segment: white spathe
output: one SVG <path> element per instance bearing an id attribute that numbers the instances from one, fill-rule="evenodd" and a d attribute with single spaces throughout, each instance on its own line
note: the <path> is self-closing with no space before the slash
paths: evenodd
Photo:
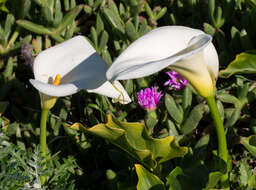
<path id="1" fill-rule="evenodd" d="M 201 96 L 206 97 L 213 95 L 218 74 L 219 66 L 218 56 L 215 48 L 211 42 L 212 38 L 200 30 L 182 26 L 165 26 L 153 30 L 135 41 L 118 57 L 107 71 L 106 76 L 109 81 L 133 79 L 148 76 L 165 68 L 168 67 L 178 72 L 189 81 L 192 86 L 196 89 Z"/>
<path id="2" fill-rule="evenodd" d="M 35 59 L 33 69 L 35 79 L 30 79 L 31 84 L 41 93 L 54 97 L 59 97 L 71 95 L 82 89 L 86 89 L 87 91 L 96 93 L 116 99 L 120 99 L 124 103 L 129 103 L 131 100 L 127 93 L 119 82 L 115 80 L 115 86 L 118 87 L 119 91 L 116 90 L 110 82 L 106 80 L 105 74 L 108 68 L 108 66 L 91 45 L 83 36 L 77 36 L 62 43 L 52 47 L 40 53 Z M 57 74 L 61 76 L 60 84 L 56 86 L 52 84 Z"/>

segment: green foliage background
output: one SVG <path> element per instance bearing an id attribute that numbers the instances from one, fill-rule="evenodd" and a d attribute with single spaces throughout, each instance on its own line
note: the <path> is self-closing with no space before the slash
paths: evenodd
<path id="1" fill-rule="evenodd" d="M 137 189 L 143 189 L 143 181 L 135 175 L 148 176 L 152 183 L 160 188 L 173 189 L 210 189 L 216 187 L 223 168 L 231 170 L 231 189 L 247 190 L 256 188 L 255 134 L 256 128 L 255 108 L 256 104 L 255 74 L 256 18 L 256 0 L 164 0 L 158 1 L 148 0 L 35 0 L 0 0 L 0 125 L 0 189 L 37 189 L 38 177 L 41 173 L 48 176 L 48 184 L 43 189 Z M 130 105 L 113 104 L 108 98 L 83 91 L 71 96 L 59 99 L 48 120 L 48 143 L 49 153 L 46 171 L 42 171 L 37 146 L 39 140 L 40 102 L 39 94 L 30 84 L 28 79 L 33 78 L 31 66 L 36 55 L 43 50 L 79 34 L 85 36 L 109 65 L 132 42 L 152 29 L 167 25 L 182 25 L 203 30 L 213 36 L 213 42 L 219 54 L 221 72 L 217 84 L 217 103 L 226 128 L 229 149 L 232 161 L 232 168 L 221 165 L 212 151 L 218 148 L 214 129 L 207 105 L 189 86 L 178 92 L 166 88 L 162 85 L 167 78 L 164 71 L 146 78 L 122 82 L 133 101 Z M 77 122 L 89 127 L 106 122 L 107 112 L 122 122 L 138 122 L 145 123 L 151 135 L 155 138 L 174 136 L 180 145 L 188 147 L 188 153 L 182 158 L 176 158 L 160 164 L 153 172 L 138 165 L 143 163 L 131 157 L 119 148 L 113 145 L 108 141 L 83 131 L 72 130 L 68 127 Z M 166 94 L 155 113 L 146 112 L 137 105 L 136 94 L 138 90 L 155 85 Z"/>

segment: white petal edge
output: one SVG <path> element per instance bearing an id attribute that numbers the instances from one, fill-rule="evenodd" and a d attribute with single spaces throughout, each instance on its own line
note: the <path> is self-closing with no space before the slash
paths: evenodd
<path id="1" fill-rule="evenodd" d="M 122 94 L 116 90 L 112 84 L 108 81 L 106 81 L 106 82 L 99 87 L 100 88 L 92 89 L 88 89 L 87 91 L 91 93 L 95 93 L 103 95 L 117 100 L 119 99 L 120 100 L 119 102 L 123 104 L 127 104 L 131 102 L 131 100 L 129 96 L 123 87 L 120 82 L 116 81 L 114 81 L 114 84 L 118 90 L 122 92 Z"/>
<path id="2" fill-rule="evenodd" d="M 124 62 L 120 62 L 113 67 L 112 67 L 107 71 L 106 76 L 109 81 L 122 80 L 133 79 L 148 76 L 159 71 L 184 58 L 188 57 L 201 51 L 210 43 L 212 38 L 210 35 L 205 34 L 201 34 L 196 36 L 195 36 L 191 42 L 188 47 L 169 57 L 163 59 L 152 61 L 147 61 L 151 59 L 147 57 L 138 57 L 134 59 L 126 60 Z"/>
<path id="3" fill-rule="evenodd" d="M 206 34 L 200 30 L 182 26 L 163 26 L 165 27 L 160 27 L 153 30 L 138 39 L 131 44 L 125 51 L 121 53 L 108 70 L 107 77 L 109 81 L 112 78 L 117 69 L 115 68 L 119 67 L 120 63 L 125 62 L 127 67 L 136 64 L 142 64 L 146 62 L 156 61 L 162 59 L 166 58 L 175 54 L 188 46 L 189 41 L 195 36 L 202 34 Z M 218 75 L 219 65 L 218 56 L 215 48 L 211 42 L 204 50 L 204 56 L 209 69 L 211 69 L 214 75 L 216 80 Z M 133 59 L 138 61 L 130 61 Z"/>
<path id="4" fill-rule="evenodd" d="M 91 62 L 97 61 L 96 67 L 101 70 L 106 71 L 108 67 L 104 61 L 99 61 L 100 57 L 96 52 L 96 51 L 92 46 L 86 39 L 85 37 L 81 36 L 76 36 L 64 42 L 52 47 L 45 50 L 40 53 L 37 56 L 34 61 L 33 68 L 34 75 L 36 80 L 47 83 L 50 77 L 54 78 L 58 74 L 60 74 L 62 79 L 72 71 L 77 70 L 81 72 L 86 72 L 87 65 L 93 66 Z M 68 78 L 73 79 L 69 75 Z"/>
<path id="5" fill-rule="evenodd" d="M 39 92 L 50 96 L 59 97 L 67 96 L 75 93 L 78 92 L 79 89 L 74 85 L 70 83 L 66 84 L 59 85 L 57 86 L 50 84 L 39 81 L 38 80 L 30 79 L 30 82 Z"/>

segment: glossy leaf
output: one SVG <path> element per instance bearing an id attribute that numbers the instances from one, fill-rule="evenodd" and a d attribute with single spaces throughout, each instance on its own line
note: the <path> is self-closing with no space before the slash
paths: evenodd
<path id="1" fill-rule="evenodd" d="M 108 33 L 104 30 L 101 35 L 100 37 L 99 44 L 99 49 L 101 50 L 106 47 L 109 37 Z"/>
<path id="2" fill-rule="evenodd" d="M 248 151 L 255 157 L 256 157 L 256 135 L 250 135 L 252 136 L 242 138 L 241 140 L 241 144 L 243 144 Z"/>
<path id="3" fill-rule="evenodd" d="M 47 34 L 51 34 L 53 32 L 47 28 L 44 27 L 44 26 L 36 24 L 26 20 L 17 20 L 16 23 L 20 26 L 30 31 L 34 32 L 38 34 L 43 34 L 43 35 Z"/>
<path id="4" fill-rule="evenodd" d="M 131 21 L 128 21 L 125 26 L 125 28 L 128 38 L 132 41 L 136 40 L 139 36 L 135 28 L 135 27 Z"/>
<path id="5" fill-rule="evenodd" d="M 103 13 L 106 18 L 112 27 L 122 33 L 126 32 L 124 30 L 124 25 L 122 20 L 119 15 L 115 14 L 116 13 L 112 11 L 108 8 L 104 8 L 103 11 Z"/>
<path id="6" fill-rule="evenodd" d="M 71 23 L 80 12 L 82 10 L 83 6 L 79 5 L 81 6 L 78 6 L 73 9 L 66 14 L 62 20 L 60 24 L 56 30 L 57 33 L 59 33 L 64 30 L 67 26 L 68 25 Z"/>
<path id="7" fill-rule="evenodd" d="M 111 115 L 107 115 L 107 123 L 105 124 L 102 123 L 89 128 L 84 127 L 82 124 L 77 123 L 73 124 L 70 128 L 83 131 L 89 133 L 99 136 L 109 141 L 126 152 L 131 156 L 142 163 L 149 168 L 154 169 L 158 163 L 161 163 L 176 157 L 183 157 L 187 152 L 187 147 L 180 147 L 176 142 L 174 137 L 170 136 L 161 139 L 157 139 L 150 137 L 147 130 L 143 124 L 139 123 L 135 123 L 121 122 Z"/>
<path id="8" fill-rule="evenodd" d="M 177 177 L 181 175 L 185 175 L 182 169 L 183 168 L 177 167 L 171 171 L 167 178 L 167 185 L 169 185 L 169 190 L 182 190 L 182 187 Z"/>
<path id="9" fill-rule="evenodd" d="M 183 120 L 183 113 L 182 108 L 178 105 L 177 105 L 175 101 L 171 95 L 166 94 L 165 97 L 165 105 L 167 109 L 168 112 L 173 119 L 179 124 L 181 124 Z"/>
<path id="10" fill-rule="evenodd" d="M 222 175 L 222 173 L 218 171 L 212 172 L 207 174 L 203 169 L 203 167 L 193 168 L 188 168 L 184 169 L 178 166 L 176 168 L 171 171 L 167 178 L 167 183 L 165 183 L 169 186 L 169 190 L 181 190 L 185 189 L 198 190 L 196 189 L 208 190 L 212 189 L 216 186 L 220 179 Z M 195 172 L 206 175 L 200 179 L 197 179 L 194 177 L 199 175 L 195 173 Z M 195 176 L 193 176 L 193 172 Z"/>
<path id="11" fill-rule="evenodd" d="M 225 78 L 227 78 L 235 74 L 255 74 L 256 72 L 256 51 L 247 51 L 249 52 L 244 52 L 236 56 L 235 60 L 232 61 L 225 70 L 220 71 L 219 76 Z"/>
<path id="12" fill-rule="evenodd" d="M 164 183 L 155 175 L 146 170 L 144 167 L 138 164 L 135 165 L 137 176 L 138 176 L 138 180 L 137 189 L 140 190 L 165 190 Z"/>
<path id="13" fill-rule="evenodd" d="M 202 189 L 204 190 L 210 190 L 214 188 L 216 186 L 220 179 L 223 174 L 221 172 L 215 171 L 217 172 L 211 172 L 209 175 L 208 182 L 205 188 Z"/>
<path id="14" fill-rule="evenodd" d="M 192 132 L 197 126 L 202 118 L 205 110 L 205 106 L 202 102 L 201 104 L 199 104 L 193 108 L 188 117 L 185 121 L 183 127 L 182 125 L 181 129 L 184 134 L 188 134 Z"/>

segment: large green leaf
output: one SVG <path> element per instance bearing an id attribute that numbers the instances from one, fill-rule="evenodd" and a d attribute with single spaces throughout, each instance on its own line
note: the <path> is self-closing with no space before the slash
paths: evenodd
<path id="1" fill-rule="evenodd" d="M 234 74 L 239 74 L 237 73 L 244 74 L 255 74 L 256 72 L 256 52 L 254 49 L 253 51 L 249 51 L 241 53 L 236 56 L 235 60 L 232 61 L 225 70 L 220 71 L 219 74 L 220 77 L 227 78 Z"/>
<path id="2" fill-rule="evenodd" d="M 176 157 L 183 157 L 187 152 L 187 147 L 180 147 L 176 142 L 174 137 L 170 136 L 160 139 L 150 137 L 146 128 L 143 124 L 139 123 L 134 123 L 122 122 L 118 120 L 114 117 L 109 114 L 107 117 L 107 124 L 99 124 L 89 128 L 84 127 L 82 124 L 77 123 L 73 124 L 70 128 L 77 130 L 82 130 L 85 132 L 93 134 L 101 137 L 109 141 L 126 152 L 131 156 L 139 161 L 149 168 L 152 169 L 156 168 L 158 164 L 166 161 Z"/>
<path id="3" fill-rule="evenodd" d="M 171 171 L 167 178 L 167 182 L 165 183 L 169 186 L 169 190 L 182 190 L 182 187 L 178 179 L 178 176 L 183 176 L 185 175 L 182 169 L 183 168 L 181 168 L 177 166 L 176 168 Z"/>
<path id="4" fill-rule="evenodd" d="M 189 189 L 194 190 L 198 189 L 207 190 L 213 189 L 216 186 L 220 179 L 223 174 L 221 172 L 217 171 L 208 173 L 202 172 L 202 168 L 198 167 L 198 169 L 196 168 L 190 168 L 182 169 L 181 167 L 177 166 L 176 168 L 171 171 L 167 178 L 167 183 L 165 183 L 169 186 L 169 190 L 178 190 Z M 194 177 L 193 174 L 194 173 L 195 176 L 199 176 L 198 182 Z M 197 174 L 193 172 L 197 171 Z"/>
<path id="5" fill-rule="evenodd" d="M 138 164 L 135 165 L 137 175 L 139 180 L 138 179 L 137 190 L 163 190 L 165 189 L 164 184 L 157 176 L 153 174 L 148 171 L 142 166 Z"/>
<path id="6" fill-rule="evenodd" d="M 256 157 L 256 135 L 250 135 L 252 136 L 242 138 L 241 141 L 241 142 L 251 154 L 255 157 Z"/>
<path id="7" fill-rule="evenodd" d="M 221 176 L 224 174 L 218 171 L 215 172 L 213 172 L 209 173 L 209 174 L 208 182 L 206 186 L 203 190 L 210 190 L 214 188 L 217 184 L 221 178 Z"/>

